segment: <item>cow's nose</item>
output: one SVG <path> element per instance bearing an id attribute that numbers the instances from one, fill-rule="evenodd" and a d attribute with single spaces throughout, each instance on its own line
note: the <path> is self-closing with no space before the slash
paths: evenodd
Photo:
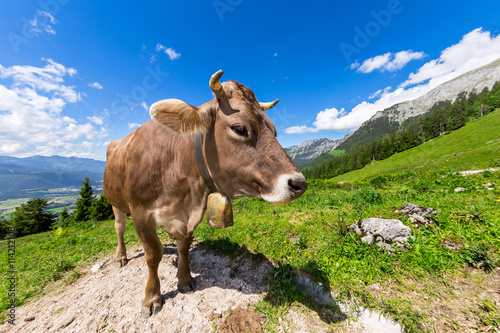
<path id="1" fill-rule="evenodd" d="M 306 191 L 307 187 L 307 183 L 304 177 L 301 174 L 301 177 L 296 177 L 289 179 L 288 183 L 289 187 L 294 195 L 295 197 L 299 197 L 301 195 Z"/>

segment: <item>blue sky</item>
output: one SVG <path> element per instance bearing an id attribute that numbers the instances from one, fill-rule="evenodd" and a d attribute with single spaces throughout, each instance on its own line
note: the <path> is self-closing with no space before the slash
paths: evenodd
<path id="1" fill-rule="evenodd" d="M 479 2 L 408 0 L 334 2 L 330 1 L 269 1 L 251 0 L 167 1 L 125 1 L 27 0 L 3 2 L 0 6 L 0 155 L 23 157 L 39 154 L 87 157 L 104 160 L 108 142 L 122 138 L 134 128 L 150 119 L 147 108 L 160 99 L 177 98 L 193 105 L 199 105 L 213 98 L 208 82 L 211 75 L 219 69 L 225 70 L 222 80 L 236 80 L 250 87 L 261 102 L 280 98 L 280 103 L 267 113 L 277 126 L 279 142 L 285 147 L 321 137 L 339 139 L 357 128 L 377 111 L 396 103 L 418 97 L 439 84 L 470 70 L 500 58 L 500 2 L 493 0 Z"/>

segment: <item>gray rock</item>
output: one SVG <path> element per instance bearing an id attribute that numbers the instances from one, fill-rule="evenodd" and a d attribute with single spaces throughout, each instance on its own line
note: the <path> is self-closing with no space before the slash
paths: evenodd
<path id="1" fill-rule="evenodd" d="M 465 192 L 466 190 L 466 189 L 462 187 L 457 187 L 459 188 L 455 188 L 454 191 L 454 192 L 458 193 L 461 192 Z"/>
<path id="2" fill-rule="evenodd" d="M 403 224 L 400 220 L 392 219 L 369 218 L 367 219 L 360 220 L 353 224 L 347 227 L 349 230 L 353 230 L 355 232 L 361 237 L 361 242 L 369 244 L 376 243 L 376 245 L 387 250 L 389 252 L 394 252 L 393 246 L 397 246 L 400 250 L 406 250 L 405 245 L 409 239 L 413 239 L 413 237 L 411 229 Z"/>
<path id="3" fill-rule="evenodd" d="M 410 216 L 409 217 L 409 221 L 418 227 L 421 226 L 425 226 L 431 224 L 435 222 L 433 215 L 438 215 L 436 211 L 432 208 L 428 207 L 423 207 L 408 203 L 403 206 L 400 210 L 397 210 L 394 212 Z"/>

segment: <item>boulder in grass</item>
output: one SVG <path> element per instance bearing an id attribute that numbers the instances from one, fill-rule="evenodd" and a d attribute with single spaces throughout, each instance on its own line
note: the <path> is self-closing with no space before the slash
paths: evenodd
<path id="1" fill-rule="evenodd" d="M 369 218 L 367 219 L 360 220 L 353 224 L 347 227 L 350 231 L 351 229 L 359 235 L 363 243 L 371 244 L 373 243 L 389 252 L 394 252 L 394 246 L 398 247 L 401 250 L 406 250 L 405 244 L 407 243 L 409 239 L 413 239 L 412 231 L 409 227 L 404 225 L 400 220 L 394 219 Z"/>
<path id="2" fill-rule="evenodd" d="M 428 207 L 423 207 L 408 203 L 404 205 L 401 209 L 394 211 L 397 213 L 408 215 L 409 221 L 417 227 L 422 226 L 426 226 L 434 223 L 435 221 L 433 217 L 434 216 L 438 215 L 436 211 L 432 208 Z"/>

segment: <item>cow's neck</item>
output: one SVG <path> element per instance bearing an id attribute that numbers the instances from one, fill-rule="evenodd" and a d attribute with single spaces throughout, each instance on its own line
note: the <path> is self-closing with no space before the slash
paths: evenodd
<path id="1" fill-rule="evenodd" d="M 205 158 L 203 152 L 203 138 L 202 134 L 198 132 L 194 136 L 194 150 L 197 167 L 203 180 L 205 184 L 212 192 L 216 192 L 217 188 L 208 170 Z"/>

